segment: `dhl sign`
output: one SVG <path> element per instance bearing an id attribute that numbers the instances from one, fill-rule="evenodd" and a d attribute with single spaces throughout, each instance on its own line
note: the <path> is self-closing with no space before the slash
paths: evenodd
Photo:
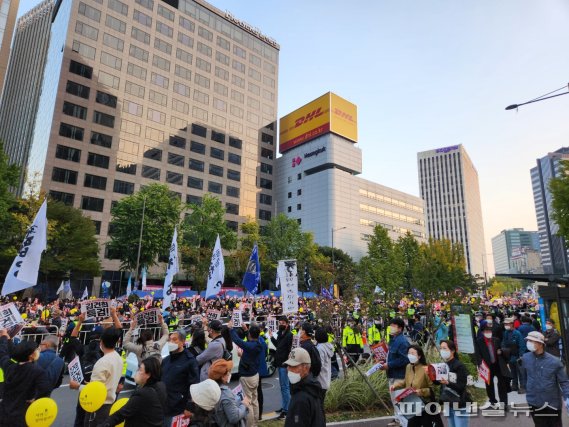
<path id="1" fill-rule="evenodd" d="M 319 136 L 329 132 L 335 133 L 357 143 L 357 107 L 348 101 L 328 91 L 328 93 L 285 116 L 280 121 L 280 137 L 279 150 L 282 153 L 311 140 Z"/>

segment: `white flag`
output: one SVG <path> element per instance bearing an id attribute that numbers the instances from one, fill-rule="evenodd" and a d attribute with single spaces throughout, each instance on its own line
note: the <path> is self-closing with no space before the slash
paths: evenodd
<path id="1" fill-rule="evenodd" d="M 172 295 L 172 282 L 175 274 L 179 271 L 178 260 L 177 232 L 177 228 L 176 226 L 174 233 L 170 250 L 169 257 L 168 265 L 165 278 L 163 292 L 163 303 L 162 308 L 165 309 L 171 305 Z"/>
<path id="2" fill-rule="evenodd" d="M 127 285 L 126 294 L 128 298 L 132 292 L 132 272 L 130 272 L 128 281 Z"/>
<path id="3" fill-rule="evenodd" d="M 224 260 L 221 247 L 219 235 L 217 235 L 215 246 L 213 251 L 208 276 L 206 295 L 206 299 L 211 296 L 217 295 L 221 290 L 224 279 L 225 268 L 224 265 Z"/>
<path id="4" fill-rule="evenodd" d="M 81 299 L 85 300 L 83 299 L 88 299 L 88 290 L 87 286 L 86 286 L 81 298 Z"/>
<path id="5" fill-rule="evenodd" d="M 45 200 L 41 206 L 32 224 L 29 228 L 19 251 L 7 275 L 1 294 L 4 296 L 36 285 L 37 281 L 42 252 L 47 248 L 47 220 L 46 216 L 47 208 L 47 200 Z"/>
<path id="6" fill-rule="evenodd" d="M 62 281 L 59 287 L 56 292 L 56 294 L 59 298 L 59 295 L 62 291 L 63 293 L 64 287 L 64 281 Z"/>
<path id="7" fill-rule="evenodd" d="M 143 291 L 146 290 L 147 280 L 147 270 L 145 265 L 142 269 L 142 289 Z"/>
<path id="8" fill-rule="evenodd" d="M 283 306 L 282 310 L 283 314 L 298 312 L 299 307 L 298 302 L 298 285 L 297 262 L 296 260 L 279 260 L 277 270 L 279 279 L 281 283 L 281 294 L 283 301 Z"/>

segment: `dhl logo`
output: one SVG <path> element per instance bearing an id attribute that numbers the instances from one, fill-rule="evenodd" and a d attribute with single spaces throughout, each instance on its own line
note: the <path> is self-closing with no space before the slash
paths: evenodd
<path id="1" fill-rule="evenodd" d="M 325 113 L 322 111 L 322 107 L 319 107 L 319 108 L 295 120 L 295 128 L 300 126 L 307 122 L 311 121 L 311 120 L 320 116 Z"/>
<path id="2" fill-rule="evenodd" d="M 338 116 L 341 118 L 351 122 L 355 122 L 355 121 L 351 115 L 343 111 L 338 108 L 334 108 L 333 114 Z"/>

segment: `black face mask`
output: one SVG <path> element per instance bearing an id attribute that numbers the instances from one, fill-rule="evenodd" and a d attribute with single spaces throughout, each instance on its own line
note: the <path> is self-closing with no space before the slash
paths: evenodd
<path id="1" fill-rule="evenodd" d="M 283 331 L 287 328 L 286 327 L 285 325 L 279 325 L 278 330 L 282 332 Z"/>

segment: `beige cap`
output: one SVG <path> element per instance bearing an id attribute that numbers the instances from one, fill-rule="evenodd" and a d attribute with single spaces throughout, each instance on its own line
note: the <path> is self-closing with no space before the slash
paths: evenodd
<path id="1" fill-rule="evenodd" d="M 304 349 L 299 347 L 292 350 L 289 355 L 289 359 L 283 363 L 286 365 L 293 366 L 297 366 L 301 364 L 311 364 L 310 354 Z"/>
<path id="2" fill-rule="evenodd" d="M 533 332 L 529 332 L 529 333 L 525 339 L 527 341 L 532 341 L 537 342 L 543 344 L 545 344 L 544 339 L 545 339 L 544 335 L 539 332 L 535 331 L 531 331 Z"/>

